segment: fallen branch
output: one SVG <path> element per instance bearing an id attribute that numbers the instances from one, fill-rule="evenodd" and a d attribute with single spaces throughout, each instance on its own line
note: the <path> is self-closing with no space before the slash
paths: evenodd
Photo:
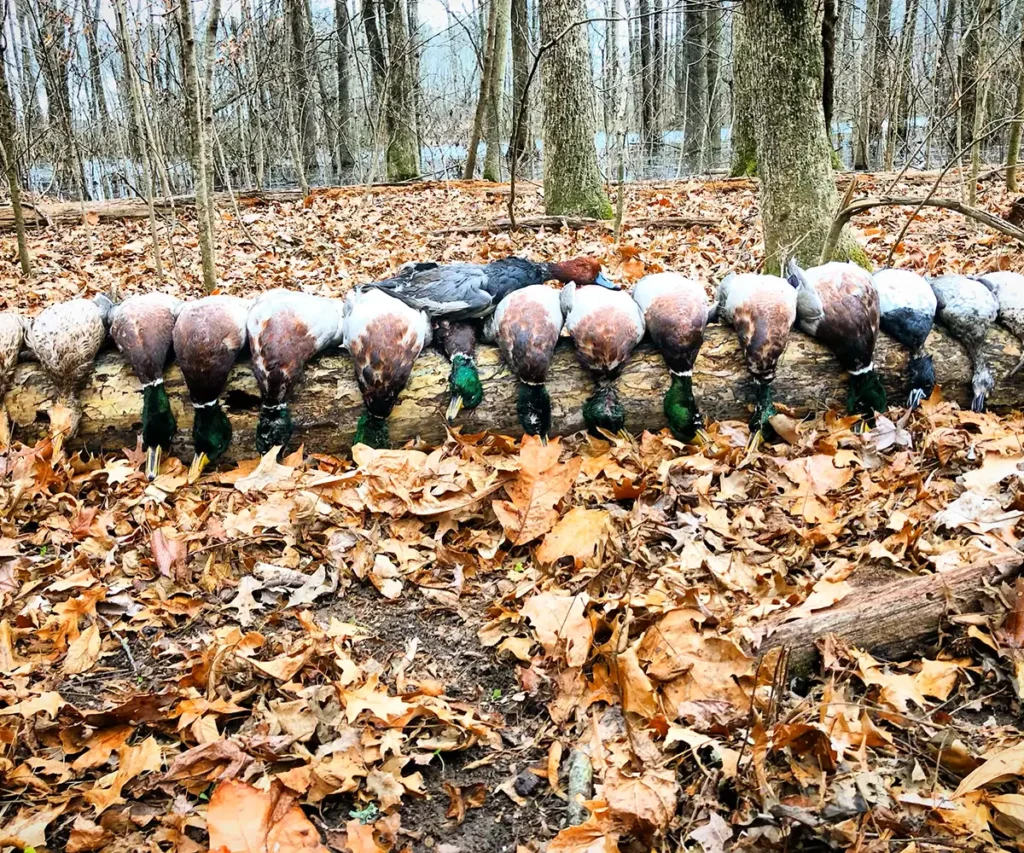
<path id="1" fill-rule="evenodd" d="M 578 230 L 588 228 L 612 229 L 613 225 L 612 221 L 590 218 L 544 215 L 522 218 L 517 217 L 514 224 L 507 218 L 499 218 L 494 220 L 449 227 L 435 231 L 434 235 L 480 233 L 520 228 L 525 229 L 538 229 L 545 228 Z M 627 224 L 625 228 L 669 228 L 712 227 L 720 224 L 721 219 L 678 216 L 633 221 Z"/>
<path id="2" fill-rule="evenodd" d="M 341 453 L 348 449 L 362 405 L 350 358 L 334 351 L 312 361 L 294 397 L 292 413 L 296 429 L 293 448 L 303 441 L 310 452 Z M 68 447 L 112 450 L 135 446 L 142 399 L 137 380 L 115 351 L 103 352 L 81 396 L 85 414 L 81 428 Z M 800 414 L 845 406 L 846 378 L 831 354 L 814 340 L 794 330 L 774 384 L 777 400 Z M 710 325 L 695 369 L 694 388 L 707 420 L 747 419 L 754 390 L 731 329 Z M 412 377 L 391 418 L 391 437 L 396 444 L 418 437 L 429 443 L 441 443 L 447 435 L 443 413 L 448 404 L 448 364 L 432 350 L 417 359 Z M 670 379 L 661 357 L 646 341 L 636 349 L 617 384 L 627 414 L 626 427 L 634 433 L 664 428 L 663 396 Z M 466 433 L 489 431 L 511 435 L 521 434 L 516 412 L 517 384 L 493 346 L 481 346 L 476 357 L 486 393 L 482 406 L 461 413 L 456 424 Z M 37 363 L 27 362 L 18 366 L 6 402 L 15 438 L 27 442 L 46 435 L 54 391 Z M 548 385 L 553 405 L 553 433 L 563 435 L 584 429 L 580 408 L 593 389 L 592 378 L 580 368 L 572 345 L 566 340 L 555 350 Z M 228 457 L 245 458 L 254 455 L 254 433 L 260 402 L 249 364 L 241 363 L 232 371 L 223 399 L 235 432 Z M 1024 372 L 1008 377 L 1020 354 L 1020 344 L 1003 329 L 991 330 L 984 351 L 998 381 L 987 401 L 993 410 L 1019 408 L 1024 402 Z M 962 347 L 936 328 L 927 344 L 945 397 L 967 406 L 972 398 L 970 361 Z M 906 394 L 904 375 L 907 353 L 887 337 L 880 335 L 874 358 L 894 404 L 901 404 Z M 173 450 L 190 461 L 192 416 L 180 371 L 173 365 L 164 378 L 180 430 Z"/>
<path id="3" fill-rule="evenodd" d="M 971 207 L 955 199 L 939 198 L 914 198 L 880 197 L 859 200 L 845 207 L 836 214 L 822 252 L 822 259 L 827 260 L 832 258 L 844 227 L 853 216 L 875 207 L 884 206 L 902 206 L 933 207 L 952 210 L 984 224 L 998 232 L 1024 243 L 1024 230 L 1009 223 L 998 216 L 977 208 Z"/>
<path id="4" fill-rule="evenodd" d="M 906 656 L 934 636 L 948 616 L 976 609 L 986 582 L 1012 577 L 1020 571 L 1021 560 L 1006 559 L 969 565 L 930 574 L 863 586 L 828 609 L 812 613 L 794 621 L 782 622 L 783 616 L 765 629 L 765 638 L 758 649 L 760 653 L 782 647 L 788 649 L 790 674 L 808 674 L 819 657 L 818 642 L 831 634 L 851 646 L 892 658 Z"/>

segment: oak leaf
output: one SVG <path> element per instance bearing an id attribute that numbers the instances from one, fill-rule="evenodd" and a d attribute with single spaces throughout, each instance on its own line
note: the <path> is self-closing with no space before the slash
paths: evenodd
<path id="1" fill-rule="evenodd" d="M 514 545 L 526 544 L 551 530 L 558 518 L 558 512 L 554 508 L 574 484 L 582 463 L 581 458 L 575 457 L 565 464 L 557 462 L 562 447 L 556 439 L 545 446 L 534 436 L 524 436 L 519 459 L 520 470 L 517 479 L 504 485 L 509 501 L 492 501 L 493 509 L 503 527 L 506 538 Z"/>
<path id="2" fill-rule="evenodd" d="M 549 656 L 557 654 L 561 643 L 565 642 L 565 655 L 568 665 L 572 667 L 582 666 L 589 656 L 593 630 L 585 611 L 590 597 L 585 593 L 573 595 L 553 591 L 535 594 L 522 605 L 521 612 L 532 624 L 542 645 Z"/>
<path id="3" fill-rule="evenodd" d="M 586 561 L 600 554 L 603 546 L 607 540 L 611 529 L 611 515 L 605 510 L 574 507 L 562 517 L 546 535 L 542 543 L 535 551 L 536 558 L 543 563 L 553 563 L 563 557 L 571 556 L 577 561 Z"/>

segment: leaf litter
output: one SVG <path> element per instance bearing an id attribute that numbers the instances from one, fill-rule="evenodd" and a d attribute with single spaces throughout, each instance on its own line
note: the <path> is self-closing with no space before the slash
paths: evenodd
<path id="1" fill-rule="evenodd" d="M 390 851 L 501 849 L 523 853 L 634 850 L 860 850 L 1024 849 L 1024 742 L 1018 729 L 1024 674 L 1024 585 L 1000 581 L 984 591 L 979 612 L 957 613 L 937 642 L 897 661 L 825 639 L 816 675 L 782 680 L 782 656 L 756 653 L 766 627 L 839 605 L 866 578 L 897 578 L 1001 559 L 1017 561 L 1022 518 L 1020 416 L 963 413 L 936 394 L 914 415 L 884 419 L 863 438 L 832 413 L 806 422 L 777 417 L 782 444 L 748 455 L 742 423 L 712 424 L 713 446 L 686 448 L 664 433 L 606 440 L 577 436 L 549 443 L 458 433 L 433 451 L 356 449 L 353 460 L 304 455 L 248 460 L 190 483 L 186 467 L 172 458 L 155 484 L 145 483 L 139 447 L 97 459 L 19 445 L 6 453 L 0 495 L 0 771 L 8 795 L 0 821 L 0 846 L 41 850 Z M 707 278 L 756 253 L 748 184 L 630 187 L 632 215 L 669 207 L 725 217 L 721 229 L 674 232 L 629 228 L 620 254 L 595 231 L 433 237 L 478 198 L 474 215 L 500 215 L 505 198 L 459 184 L 387 196 L 410 214 L 388 225 L 359 192 L 319 193 L 309 205 L 255 211 L 247 226 L 291 235 L 262 253 L 238 242 L 226 256 L 225 291 L 248 281 L 360 281 L 388 271 L 412 245 L 441 260 L 480 260 L 510 252 L 599 254 L 626 280 L 670 266 Z M 926 210 L 902 250 L 932 270 L 976 268 L 992 244 Z M 8 297 L 29 309 L 82 288 L 99 263 L 52 234 L 37 288 Z M 586 754 L 595 774 L 582 825 L 567 825 L 570 754 Z M 146 254 L 115 246 L 101 261 L 126 292 L 149 285 Z M 867 250 L 883 255 L 895 212 L 878 211 Z M 142 224 L 124 223 L 117 240 L 140 240 Z M 61 276 L 45 260 L 67 256 Z"/>

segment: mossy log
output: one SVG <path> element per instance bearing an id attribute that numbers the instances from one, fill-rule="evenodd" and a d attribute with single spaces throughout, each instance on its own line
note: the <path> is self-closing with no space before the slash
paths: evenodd
<path id="1" fill-rule="evenodd" d="M 309 452 L 340 453 L 349 447 L 362 404 L 350 359 L 342 352 L 330 352 L 312 361 L 293 399 L 294 447 L 303 442 Z M 104 351 L 97 360 L 93 374 L 81 395 L 85 414 L 78 434 L 67 446 L 109 451 L 135 445 L 142 400 L 139 384 L 117 351 Z M 707 420 L 747 419 L 753 390 L 732 329 L 710 325 L 694 374 L 695 393 Z M 775 382 L 777 401 L 801 413 L 845 406 L 846 377 L 831 354 L 814 340 L 794 330 Z M 443 440 L 447 431 L 443 413 L 448 403 L 448 363 L 431 349 L 417 360 L 411 380 L 391 417 L 391 436 L 395 445 L 419 437 L 432 444 Z M 617 383 L 630 431 L 657 430 L 667 425 L 661 407 L 669 377 L 660 356 L 646 341 L 637 348 Z M 522 433 L 516 414 L 517 382 L 492 346 L 480 346 L 478 362 L 486 397 L 479 408 L 461 413 L 456 423 L 466 433 L 488 430 L 514 435 Z M 563 340 L 555 353 L 548 382 L 553 408 L 553 434 L 567 434 L 584 428 L 580 407 L 593 389 L 592 380 L 578 364 L 571 342 Z M 54 389 L 37 364 L 27 362 L 18 366 L 6 403 L 18 439 L 30 443 L 46 433 Z M 254 454 L 254 432 L 259 406 L 258 389 L 247 362 L 237 364 L 222 398 L 235 430 L 229 456 L 243 458 Z M 987 352 L 998 384 L 988 400 L 992 409 L 1003 410 L 1024 405 L 1024 372 L 1007 378 L 1021 353 L 1018 341 L 1000 328 L 989 333 Z M 967 406 L 971 397 L 971 363 L 962 347 L 937 328 L 928 339 L 937 377 L 946 397 Z M 906 352 L 885 335 L 880 335 L 875 358 L 893 404 L 904 405 Z M 180 371 L 174 365 L 166 373 L 166 386 L 178 419 L 179 433 L 174 449 L 190 460 L 191 410 Z"/>

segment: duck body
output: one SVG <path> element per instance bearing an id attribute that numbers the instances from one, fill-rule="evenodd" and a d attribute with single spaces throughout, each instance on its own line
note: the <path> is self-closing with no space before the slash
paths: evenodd
<path id="1" fill-rule="evenodd" d="M 677 273 L 666 272 L 643 277 L 634 287 L 633 297 L 643 313 L 646 327 L 655 345 L 661 353 L 672 376 L 672 383 L 665 397 L 664 410 L 673 434 L 681 440 L 692 440 L 702 427 L 702 421 L 692 390 L 692 373 L 697 356 L 702 345 L 709 312 L 706 294 L 702 285 Z"/>
<path id="2" fill-rule="evenodd" d="M 551 402 L 545 384 L 552 357 L 562 329 L 564 320 L 559 292 L 542 284 L 535 284 L 513 291 L 500 302 L 485 326 L 485 338 L 497 344 L 504 360 L 519 379 L 517 414 L 526 434 L 539 435 L 545 441 L 551 429 Z"/>
<path id="3" fill-rule="evenodd" d="M 451 423 L 462 408 L 473 408 L 483 400 L 483 390 L 475 363 L 477 328 L 473 320 L 490 316 L 503 299 L 516 290 L 554 280 L 583 284 L 598 283 L 610 288 L 614 285 L 602 275 L 600 263 L 593 258 L 576 258 L 563 262 L 535 262 L 521 257 L 508 257 L 485 264 L 457 263 L 453 264 L 419 263 L 406 265 L 396 276 L 373 285 L 418 310 L 426 312 L 435 322 L 435 341 L 452 365 L 449 381 L 452 398 L 446 415 Z"/>
<path id="4" fill-rule="evenodd" d="M 720 283 L 713 316 L 735 328 L 748 371 L 755 380 L 755 404 L 750 424 L 753 442 L 770 430 L 769 420 L 776 412 L 773 402 L 772 388 L 778 364 L 788 344 L 790 331 L 797 317 L 797 291 L 784 279 L 778 276 L 749 273 L 729 275 Z"/>
<path id="5" fill-rule="evenodd" d="M 163 382 L 163 375 L 172 353 L 174 324 L 182 301 L 165 294 L 153 293 L 129 297 L 112 307 L 110 313 L 110 336 L 142 385 L 143 396 L 142 431 L 143 445 L 147 452 L 146 471 L 148 479 L 153 480 L 158 472 L 161 452 L 168 449 L 178 426 Z"/>
<path id="6" fill-rule="evenodd" d="M 282 289 L 274 289 L 257 296 L 249 309 L 246 326 L 252 357 L 252 369 L 261 393 L 262 401 L 256 435 L 257 450 L 263 455 L 276 446 L 284 448 L 291 437 L 293 428 L 288 402 L 291 392 L 301 380 L 307 361 L 322 350 L 340 343 L 342 336 L 342 302 L 330 298 Z"/>
<path id="7" fill-rule="evenodd" d="M 998 320 L 1022 342 L 1024 342 L 1024 274 L 1008 271 L 996 271 L 976 277 L 988 285 L 997 298 L 999 309 Z M 1015 375 L 1024 365 L 1024 354 L 1021 359 L 1008 375 Z"/>
<path id="8" fill-rule="evenodd" d="M 247 341 L 246 321 L 250 305 L 250 300 L 228 295 L 213 295 L 186 303 L 180 308 L 173 330 L 173 343 L 175 354 L 187 386 L 195 414 L 193 426 L 193 441 L 198 455 L 196 463 L 200 470 L 223 454 L 230 442 L 232 433 L 230 422 L 220 405 L 219 398 L 225 388 L 230 372 Z"/>
<path id="9" fill-rule="evenodd" d="M 410 377 L 415 360 L 432 339 L 431 324 L 426 314 L 374 287 L 351 290 L 345 301 L 343 312 L 343 345 L 353 359 L 356 378 L 362 393 L 366 410 L 359 420 L 354 442 L 380 448 L 389 445 L 387 420 Z"/>
<path id="10" fill-rule="evenodd" d="M 930 283 L 937 300 L 937 319 L 949 330 L 950 334 L 962 343 L 970 356 L 973 364 L 972 386 L 973 394 L 971 409 L 977 412 L 984 411 L 985 401 L 995 384 L 993 376 L 983 352 L 983 348 L 989 330 L 999 315 L 999 301 L 988 284 L 962 275 L 946 275 L 931 279 Z"/>
<path id="11" fill-rule="evenodd" d="M 842 368 L 850 374 L 847 407 L 850 414 L 861 414 L 868 418 L 888 407 L 885 392 L 873 364 L 873 354 L 880 323 L 879 298 L 871 276 L 866 270 L 852 263 L 832 262 L 804 270 L 792 259 L 789 264 L 790 283 L 797 288 L 797 315 L 801 330 L 822 342 L 835 354 Z"/>
<path id="12" fill-rule="evenodd" d="M 908 408 L 913 409 L 931 394 L 935 383 L 933 359 L 925 350 L 925 343 L 933 326 L 937 304 L 935 295 L 927 281 L 921 276 L 909 270 L 897 269 L 884 269 L 874 273 L 873 279 L 879 299 L 880 317 L 880 328 L 909 351 L 910 356 L 907 367 L 909 386 Z"/>
<path id="13" fill-rule="evenodd" d="M 33 319 L 28 334 L 28 344 L 49 376 L 57 391 L 56 406 L 50 411 L 51 429 L 55 433 L 73 437 L 79 426 L 82 414 L 81 405 L 77 397 L 92 369 L 95 358 L 106 337 L 106 326 L 111 304 L 104 296 L 94 300 L 77 299 L 49 306 Z"/>
<path id="14" fill-rule="evenodd" d="M 578 287 L 570 282 L 562 289 L 560 298 L 566 329 L 575 343 L 577 356 L 582 366 L 597 377 L 597 385 L 594 393 L 584 405 L 583 415 L 592 433 L 600 435 L 599 428 L 616 433 L 625 427 L 625 413 L 618 399 L 614 381 L 645 332 L 644 316 L 637 304 L 627 292 L 592 286 Z"/>

